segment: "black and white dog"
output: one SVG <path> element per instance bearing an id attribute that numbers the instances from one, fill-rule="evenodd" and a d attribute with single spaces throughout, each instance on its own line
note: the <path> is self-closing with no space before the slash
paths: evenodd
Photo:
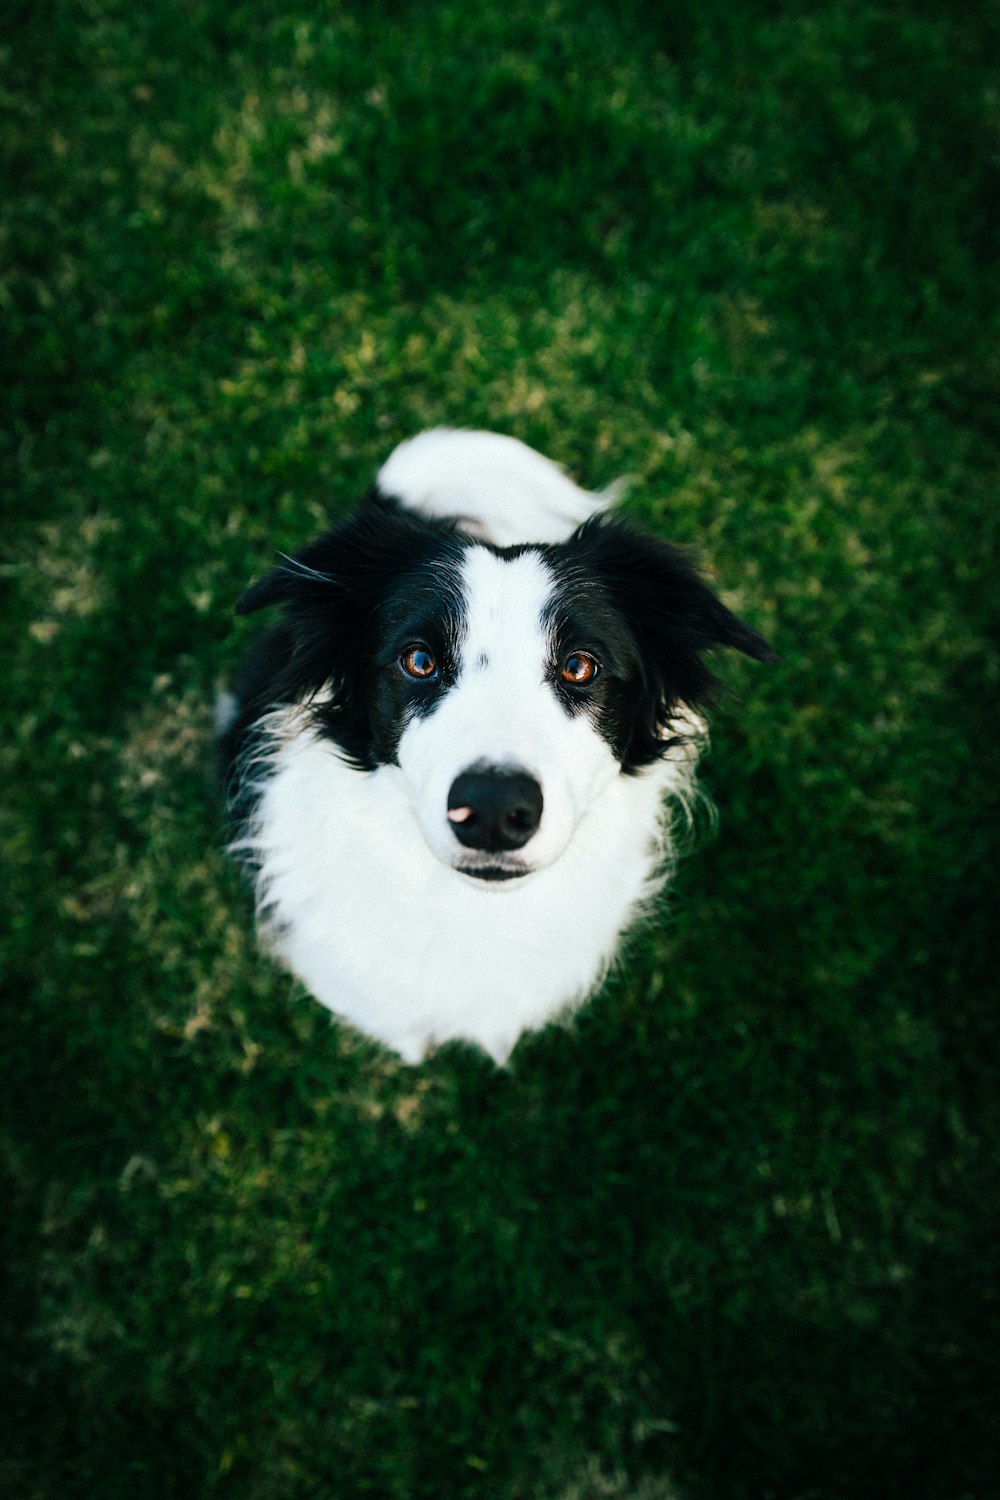
<path id="1" fill-rule="evenodd" d="M 703 656 L 714 647 L 732 647 L 761 661 L 774 658 L 764 639 L 724 607 L 681 552 L 606 513 L 613 493 L 587 494 L 547 459 L 511 438 L 485 432 L 433 430 L 400 445 L 379 472 L 373 492 L 349 518 L 254 583 L 236 605 L 239 614 L 284 605 L 283 621 L 257 641 L 236 683 L 219 703 L 219 746 L 239 835 L 233 845 L 255 874 L 260 922 L 270 947 L 327 1007 L 413 1062 L 448 1038 L 469 1038 L 502 1063 L 524 1030 L 538 1027 L 591 992 L 606 971 L 620 938 L 669 866 L 671 811 L 689 806 L 705 727 L 700 714 L 715 684 Z"/>

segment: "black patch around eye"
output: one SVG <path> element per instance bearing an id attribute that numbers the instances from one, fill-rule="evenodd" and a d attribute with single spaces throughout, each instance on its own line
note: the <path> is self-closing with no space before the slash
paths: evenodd
<path id="1" fill-rule="evenodd" d="M 587 715 L 626 772 L 635 771 L 640 763 L 633 755 L 637 725 L 650 716 L 648 678 L 642 642 L 618 595 L 601 576 L 598 556 L 581 567 L 572 543 L 552 548 L 548 560 L 557 578 L 557 589 L 550 608 L 550 628 L 553 640 L 552 690 L 570 716 Z M 577 685 L 562 680 L 561 666 L 575 652 L 593 655 L 602 668 L 590 682 Z"/>
<path id="2" fill-rule="evenodd" d="M 373 624 L 375 648 L 369 692 L 372 743 L 379 763 L 392 763 L 396 758 L 400 739 L 409 721 L 432 714 L 454 682 L 466 613 L 456 570 L 445 573 L 439 566 L 432 571 L 405 578 L 385 598 Z M 405 657 L 422 652 L 433 659 L 434 671 L 426 676 L 413 675 L 404 668 Z"/>
<path id="3" fill-rule="evenodd" d="M 662 757 L 677 743 L 675 713 L 679 704 L 696 709 L 710 703 L 720 687 L 705 658 L 713 649 L 729 647 L 762 662 L 777 659 L 765 640 L 724 606 L 683 551 L 656 538 L 644 535 L 616 517 L 599 516 L 583 524 L 566 543 L 541 549 L 557 583 L 551 616 L 556 624 L 565 618 L 581 630 L 587 621 L 618 659 L 610 681 L 599 678 L 595 695 L 599 731 L 616 747 L 624 771 L 632 773 Z M 581 646 L 587 638 L 585 631 L 570 646 Z"/>
<path id="4" fill-rule="evenodd" d="M 427 522 L 377 498 L 367 502 L 346 521 L 303 550 L 290 567 L 276 569 L 251 596 L 251 609 L 276 602 L 285 604 L 284 652 L 261 696 L 261 708 L 282 703 L 303 703 L 318 733 L 335 745 L 348 764 L 368 771 L 394 756 L 398 738 L 415 705 L 402 691 L 386 691 L 387 676 L 404 681 L 397 661 L 403 649 L 422 640 L 445 662 L 449 640 L 461 632 L 463 616 L 461 569 L 466 544 L 446 522 Z M 428 711 L 432 684 L 413 682 L 417 694 L 424 693 L 421 711 Z M 439 684 L 447 686 L 447 670 Z"/>
<path id="5" fill-rule="evenodd" d="M 564 595 L 554 601 L 550 619 L 553 647 L 548 677 L 553 693 L 569 717 L 588 717 L 619 761 L 624 759 L 631 729 L 633 693 L 629 690 L 634 652 L 627 633 L 596 593 L 583 604 Z M 575 654 L 594 657 L 599 669 L 589 681 L 578 683 L 564 680 L 563 667 Z"/>

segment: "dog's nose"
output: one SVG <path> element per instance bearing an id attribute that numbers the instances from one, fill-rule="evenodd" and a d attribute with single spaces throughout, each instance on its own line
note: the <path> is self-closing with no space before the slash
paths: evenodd
<path id="1" fill-rule="evenodd" d="M 467 847 L 492 852 L 508 851 L 520 848 L 528 842 L 539 826 L 543 805 L 542 789 L 538 782 L 525 772 L 492 768 L 483 768 L 463 772 L 454 781 L 448 795 L 448 818 L 460 843 Z"/>

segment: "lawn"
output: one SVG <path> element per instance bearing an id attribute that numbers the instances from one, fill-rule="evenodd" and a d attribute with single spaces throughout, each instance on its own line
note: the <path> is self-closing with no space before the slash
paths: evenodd
<path id="1" fill-rule="evenodd" d="M 0 1145 L 7 1272 L 0 1294 L 5 1425 L 0 1480 L 4 1500 L 460 1500 L 989 1500 L 998 1468 L 997 718 L 998 168 L 995 12 L 946 0 L 605 0 L 328 1 L 54 0 L 9 7 L 2 54 L 3 559 L 4 1000 L 0 1016 Z M 211 705 L 249 638 L 231 607 L 247 581 L 354 503 L 397 440 L 433 424 L 495 427 L 540 447 L 591 488 L 629 474 L 635 520 L 698 550 L 725 599 L 776 644 L 777 667 L 728 659 L 703 779 L 717 805 L 659 912 L 576 1023 L 524 1039 L 506 1071 L 458 1045 L 413 1069 L 337 1022 L 256 950 L 248 897 L 230 863 L 211 771 Z"/>

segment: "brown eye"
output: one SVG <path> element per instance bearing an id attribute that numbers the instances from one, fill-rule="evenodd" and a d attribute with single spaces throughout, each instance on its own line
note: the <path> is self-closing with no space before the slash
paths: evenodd
<path id="1" fill-rule="evenodd" d="M 567 657 L 561 669 L 561 676 L 563 681 L 575 686 L 586 685 L 594 681 L 600 670 L 600 665 L 596 659 L 588 653 L 576 652 Z"/>
<path id="2" fill-rule="evenodd" d="M 416 645 L 411 647 L 400 657 L 400 665 L 403 671 L 410 677 L 424 681 L 434 678 L 438 672 L 437 664 L 433 654 L 425 647 Z"/>

